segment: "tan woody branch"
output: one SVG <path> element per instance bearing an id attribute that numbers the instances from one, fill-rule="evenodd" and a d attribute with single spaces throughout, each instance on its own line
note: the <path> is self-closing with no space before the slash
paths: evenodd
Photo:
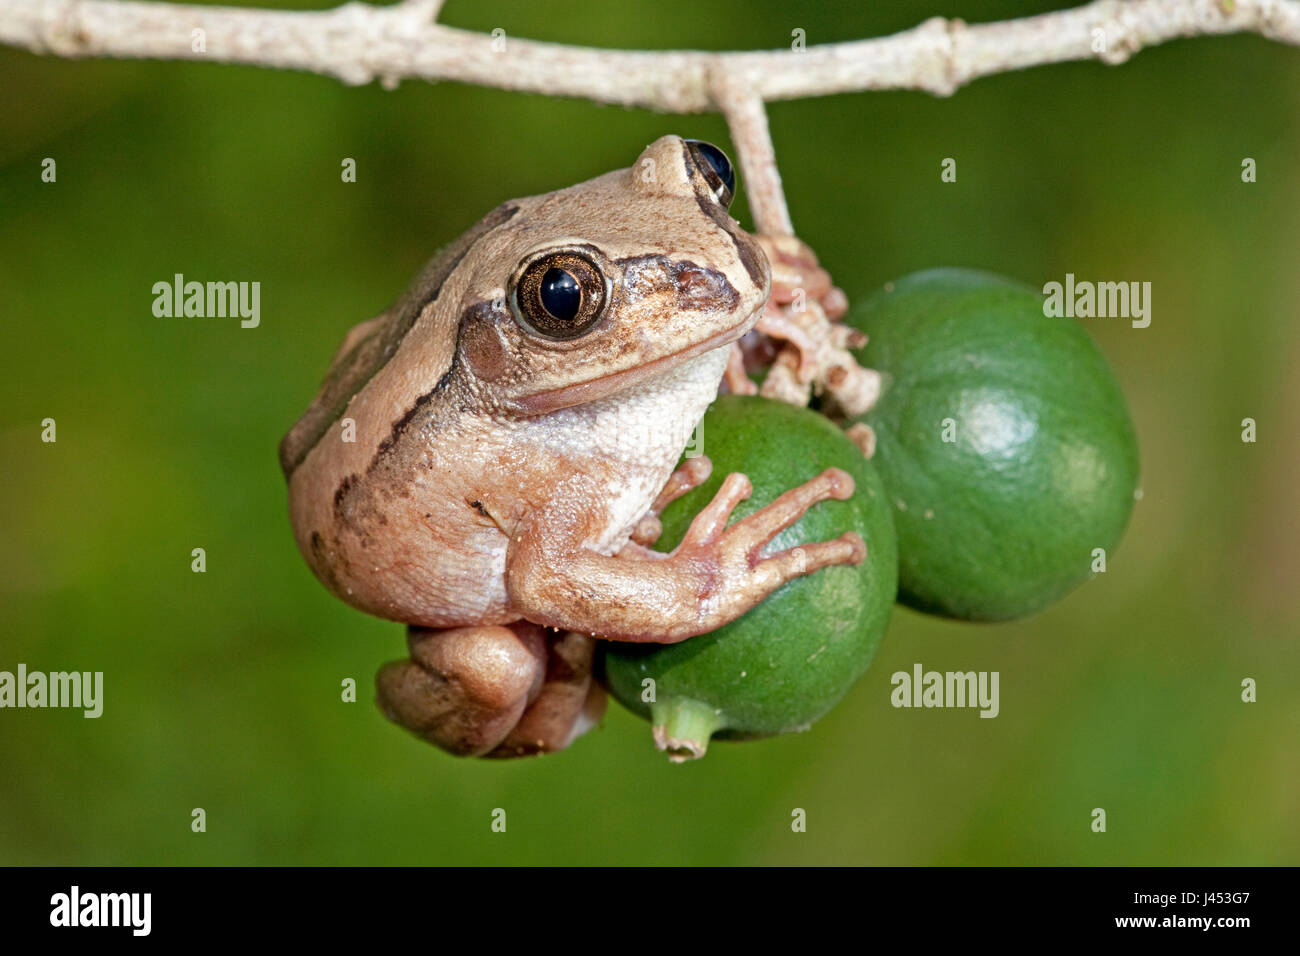
<path id="1" fill-rule="evenodd" d="M 602 50 L 466 31 L 435 23 L 441 0 L 407 0 L 387 8 L 352 2 L 328 11 L 283 11 L 114 0 L 3 0 L 0 4 L 0 43 L 58 56 L 205 60 L 317 72 L 354 84 L 405 79 L 446 80 L 680 113 L 715 110 L 713 78 L 721 71 L 763 102 L 863 90 L 918 89 L 944 96 L 978 77 L 1050 63 L 1092 59 L 1118 64 L 1142 48 L 1183 37 L 1251 32 L 1285 43 L 1300 44 L 1300 3 L 1295 0 L 1099 0 L 1076 8 L 1009 21 L 972 25 L 937 17 L 892 36 L 771 51 L 731 52 Z M 194 30 L 203 30 L 203 43 L 196 44 Z"/>

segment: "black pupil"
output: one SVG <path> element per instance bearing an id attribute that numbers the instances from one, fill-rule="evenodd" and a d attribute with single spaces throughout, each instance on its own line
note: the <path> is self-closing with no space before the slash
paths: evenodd
<path id="1" fill-rule="evenodd" d="M 563 269 L 552 267 L 543 275 L 539 292 L 541 304 L 554 318 L 567 321 L 576 317 L 581 306 L 582 298 L 581 286 L 573 276 Z"/>
<path id="2" fill-rule="evenodd" d="M 699 154 L 703 156 L 726 187 L 728 191 L 734 191 L 735 185 L 735 178 L 733 169 L 725 154 L 717 147 L 710 143 L 702 141 L 696 141 L 696 148 Z"/>

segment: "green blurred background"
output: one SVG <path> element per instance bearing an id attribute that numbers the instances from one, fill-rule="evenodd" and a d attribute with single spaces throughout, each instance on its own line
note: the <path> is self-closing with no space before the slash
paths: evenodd
<path id="1" fill-rule="evenodd" d="M 431 254 L 503 199 L 551 190 L 630 163 L 645 143 L 668 131 L 730 144 L 717 116 L 668 116 L 454 85 L 349 88 L 322 77 L 235 66 L 51 59 L 0 49 L 0 257 L 3 321 L 0 669 L 103 670 L 106 708 L 98 721 L 71 711 L 0 710 L 0 862 L 34 864 L 543 863 L 1226 864 L 1299 862 L 1300 515 L 1295 480 L 1299 458 L 1300 51 L 1247 36 L 1183 41 L 1146 51 L 1119 68 L 1074 63 L 984 79 L 944 100 L 917 93 L 872 93 L 775 104 L 769 114 L 795 225 L 853 298 L 908 271 L 945 264 L 986 268 L 1036 284 L 1065 277 L 1152 282 L 1153 324 L 1139 331 L 1121 320 L 1085 319 L 1127 389 L 1142 446 L 1144 496 L 1109 571 L 1039 617 L 1000 627 L 950 624 L 899 609 L 873 668 L 837 709 L 805 735 L 714 747 L 700 763 L 671 767 L 652 746 L 647 725 L 617 708 L 568 752 L 539 760 L 477 763 L 445 756 L 387 723 L 370 702 L 376 666 L 404 654 L 403 629 L 348 609 L 313 580 L 290 535 L 276 442 L 307 405 L 344 330 L 383 309 Z M 810 44 L 897 32 L 937 13 L 982 22 L 1044 11 L 1056 4 L 951 0 L 940 3 L 822 3 L 793 13 L 773 0 L 514 3 L 450 0 L 442 20 L 453 26 L 608 47 L 782 48 L 798 26 Z M 892 710 L 889 675 L 918 661 L 928 668 L 1001 671 L 1001 716 L 981 721 L 974 710 Z M 151 286 L 179 271 L 189 278 L 261 281 L 261 327 L 244 331 L 234 319 L 155 319 Z M 1108 810 L 1108 833 L 1090 832 L 1092 807 Z M 40 182 L 42 158 L 57 159 L 58 184 Z M 1259 681 L 1258 703 L 1240 702 L 1243 677 Z M 957 158 L 958 182 L 940 183 L 940 161 Z M 358 681 L 359 703 L 340 702 L 342 678 Z M 58 444 L 39 441 L 44 417 L 57 419 Z M 357 159 L 358 183 L 340 182 L 342 158 Z M 1239 440 L 1245 416 L 1258 420 L 1258 444 Z M 207 573 L 190 573 L 193 547 L 207 549 Z M 1258 183 L 1240 181 L 1242 158 L 1258 161 Z M 808 811 L 807 833 L 790 832 L 793 807 Z M 207 833 L 190 832 L 193 807 L 207 810 Z M 495 807 L 508 811 L 507 833 L 490 832 Z"/>

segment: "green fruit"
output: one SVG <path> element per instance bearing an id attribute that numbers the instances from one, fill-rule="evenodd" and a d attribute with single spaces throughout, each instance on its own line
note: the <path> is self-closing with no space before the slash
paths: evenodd
<path id="1" fill-rule="evenodd" d="M 855 353 L 861 364 L 883 372 L 884 390 L 878 405 L 862 418 L 876 433 L 875 463 L 894 503 L 900 555 L 900 601 L 920 610 L 966 620 L 1005 620 L 1034 613 L 1062 597 L 1090 575 L 1098 547 L 1109 553 L 1121 539 L 1132 509 L 1138 477 L 1137 443 L 1124 398 L 1108 363 L 1088 334 L 1072 319 L 1044 316 L 1042 295 L 1009 280 L 973 270 L 943 269 L 911 274 L 867 298 L 845 320 L 869 336 L 869 344 Z"/>
<path id="2" fill-rule="evenodd" d="M 887 624 L 896 595 L 898 555 L 886 492 L 869 461 L 827 418 L 815 412 L 759 397 L 720 396 L 703 419 L 703 449 L 714 463 L 711 479 L 670 505 L 662 515 L 663 533 L 655 547 L 670 552 L 683 538 L 693 518 L 712 499 L 729 472 L 743 472 L 752 480 L 754 494 L 733 511 L 732 523 L 770 503 L 782 493 L 836 466 L 853 476 L 856 489 L 851 499 L 822 501 L 763 548 L 765 555 L 857 531 L 867 545 L 867 558 L 860 564 L 827 567 L 786 583 L 742 617 L 713 632 L 672 645 L 607 644 L 605 681 L 616 698 L 654 723 L 656 741 L 676 761 L 702 756 L 711 736 L 740 739 L 804 730 L 831 708 L 868 667 Z M 645 678 L 655 680 L 655 703 L 642 702 Z"/>

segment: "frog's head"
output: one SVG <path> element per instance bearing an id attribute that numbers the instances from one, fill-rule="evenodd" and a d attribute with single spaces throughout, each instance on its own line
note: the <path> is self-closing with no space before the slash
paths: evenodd
<path id="1" fill-rule="evenodd" d="M 505 410 L 532 415 L 593 401 L 637 385 L 706 352 L 728 345 L 752 328 L 770 292 L 769 265 L 758 244 L 727 212 L 736 187 L 732 165 L 720 149 L 707 143 L 666 135 L 648 146 L 631 168 L 613 172 L 570 188 L 513 203 L 517 210 L 479 244 L 477 260 L 458 295 L 462 305 L 456 350 L 457 377 L 480 399 Z"/>

